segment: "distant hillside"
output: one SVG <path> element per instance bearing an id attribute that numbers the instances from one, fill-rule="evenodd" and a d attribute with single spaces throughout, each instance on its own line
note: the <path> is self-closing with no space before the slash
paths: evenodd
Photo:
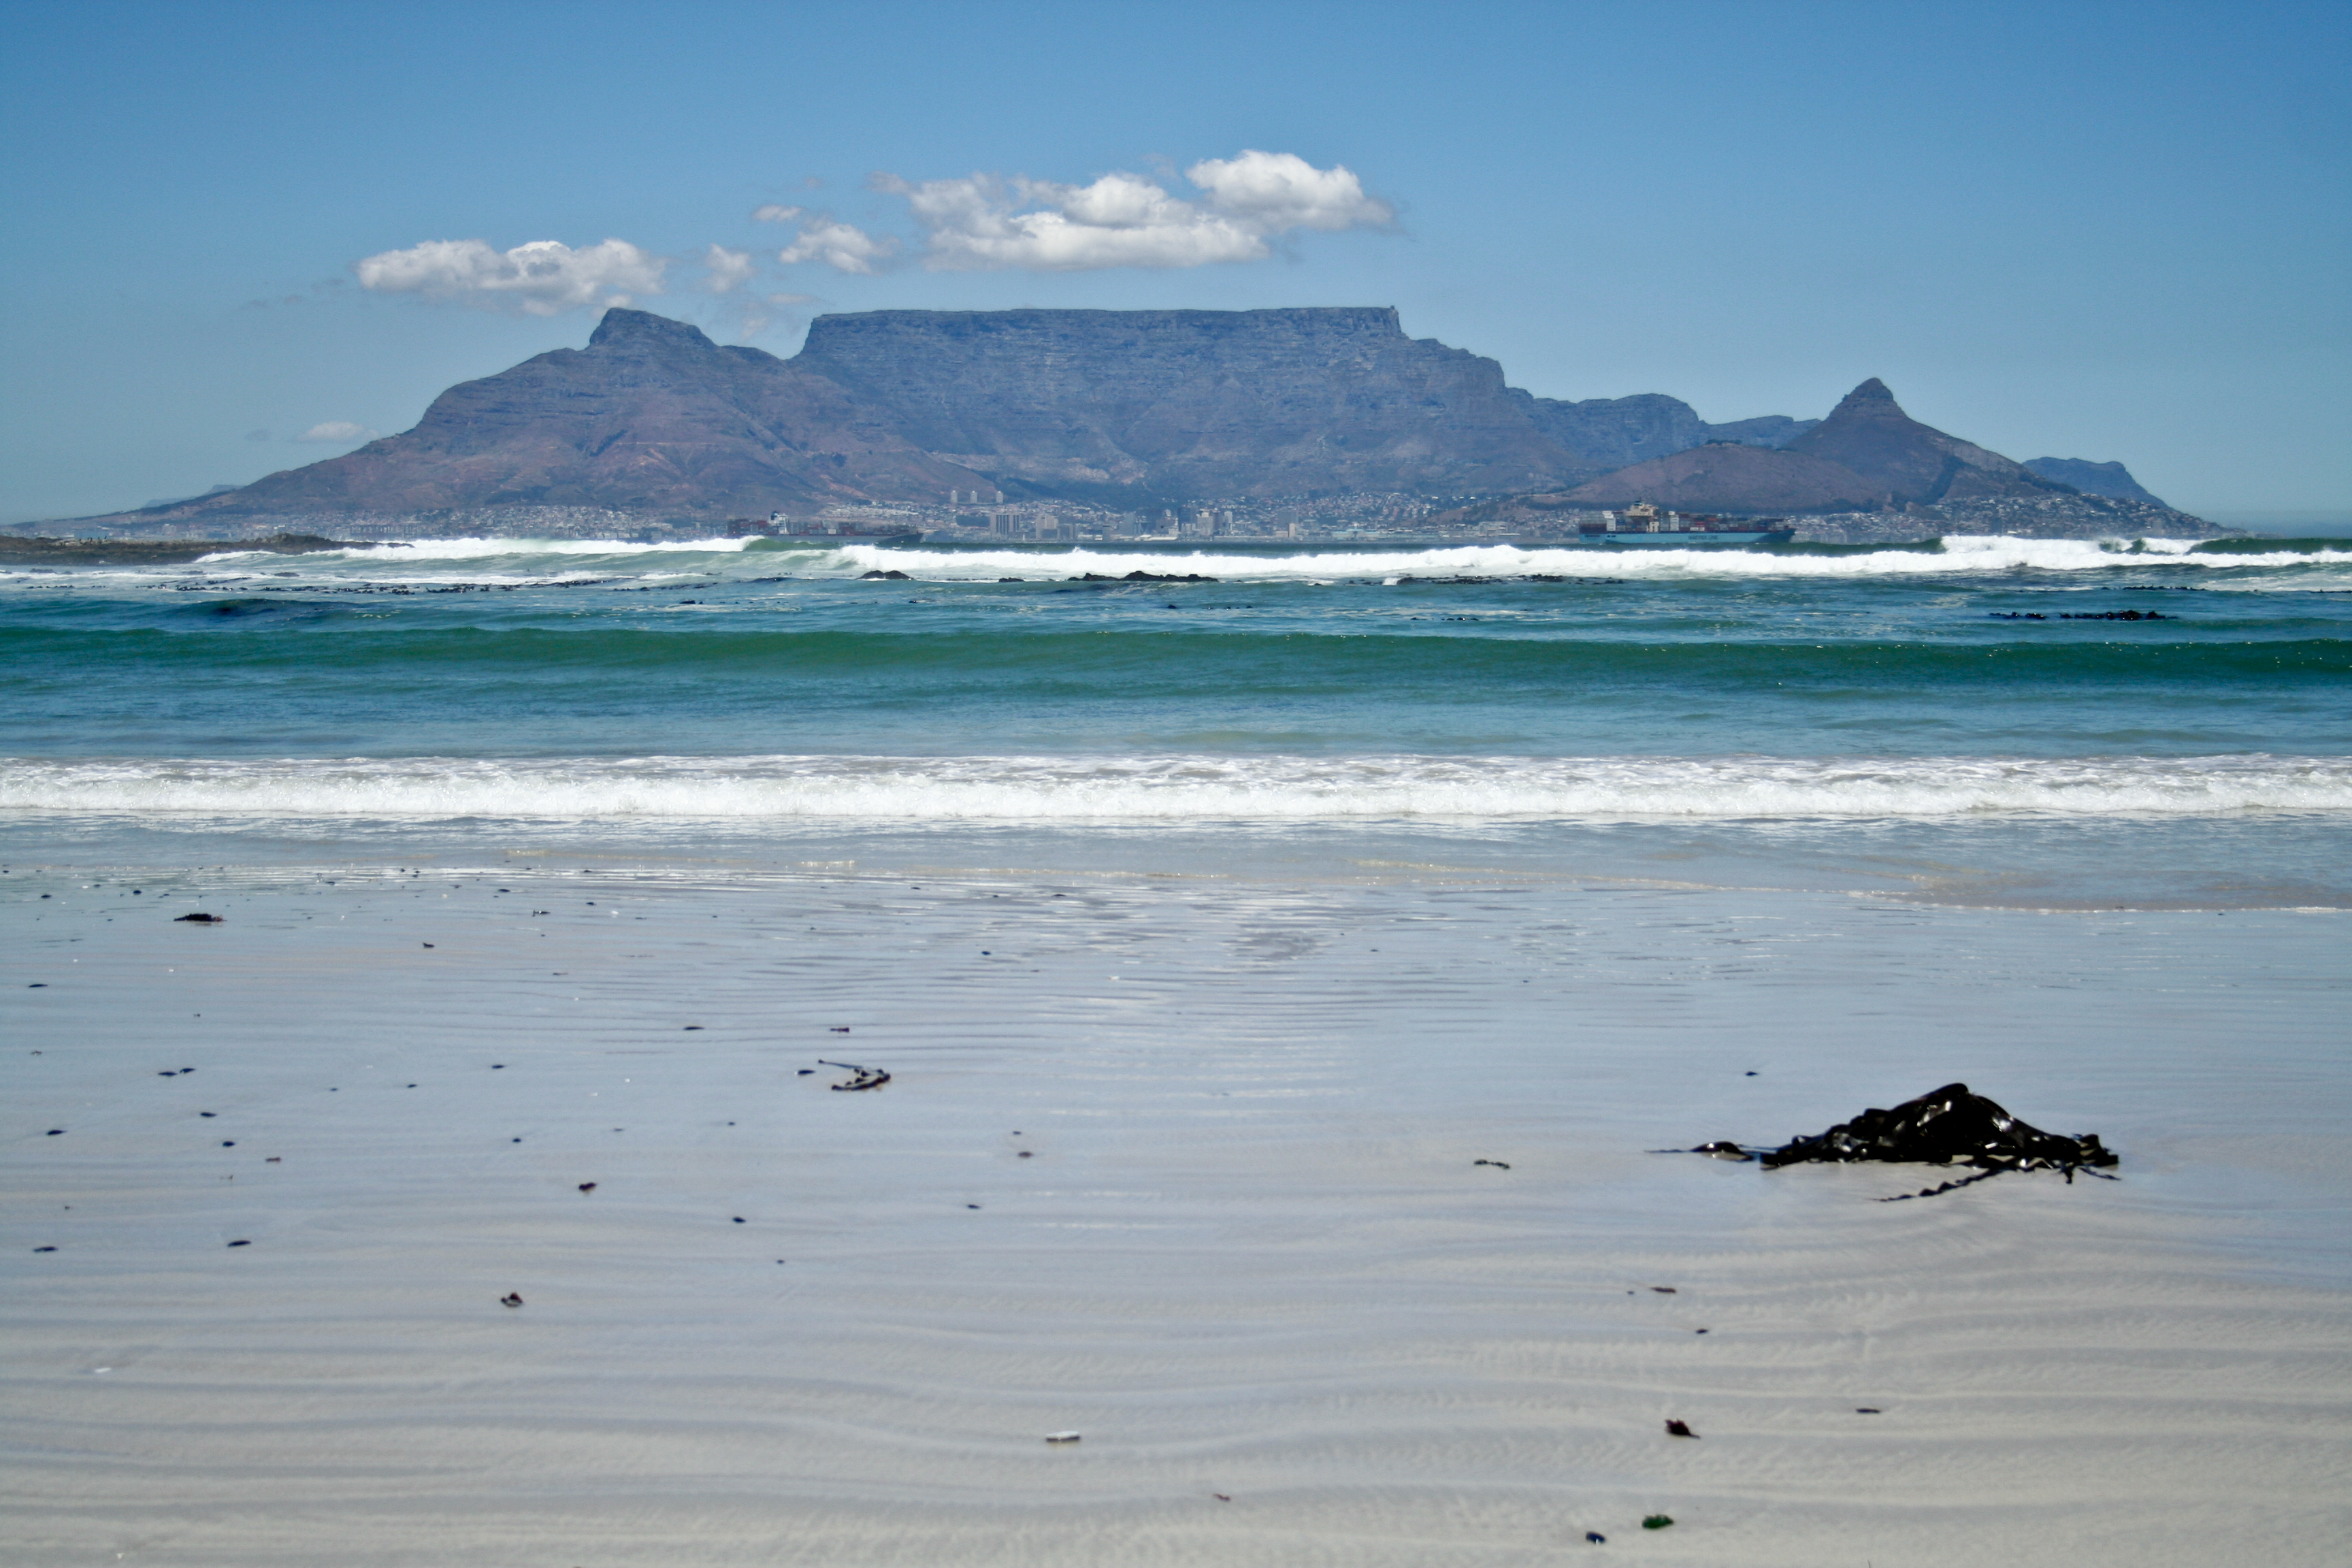
<path id="1" fill-rule="evenodd" d="M 1908 418 L 1883 382 L 1872 377 L 1847 395 L 1825 421 L 1790 440 L 1782 451 L 1832 461 L 1856 473 L 1896 503 L 1922 503 L 2059 493 L 2067 488 L 2032 474 L 2019 463 Z"/>
<path id="2" fill-rule="evenodd" d="M 364 527 L 470 531 L 496 519 L 565 531 L 816 511 L 832 503 L 947 503 L 950 492 L 1077 499 L 1139 510 L 1185 500 L 1402 491 L 1439 497 L 1563 487 L 1729 432 L 1728 438 L 1769 444 L 1807 426 L 1780 415 L 1709 426 L 1685 403 L 1657 394 L 1565 403 L 1508 387 L 1496 361 L 1405 334 L 1391 308 L 1317 308 L 1241 311 L 881 311 L 819 317 L 795 359 L 714 343 L 696 328 L 635 310 L 608 310 L 583 351 L 560 350 L 441 394 L 414 429 L 242 488 L 77 522 L 128 531 Z"/>
<path id="3" fill-rule="evenodd" d="M 1562 512 L 1615 510 L 1644 500 L 1685 512 L 1811 518 L 1806 537 L 1863 541 L 1926 537 L 1941 531 L 2006 532 L 2035 537 L 2200 537 L 2228 531 L 2168 508 L 2132 485 L 2133 494 L 2090 492 L 1911 419 L 1875 377 L 1854 388 L 1829 416 L 1777 448 L 1714 443 L 1643 461 L 1559 491 L 1484 502 L 1433 519 L 1435 524 L 1475 523 L 1502 530 L 1555 527 Z M 2112 484 L 2116 474 L 2130 483 L 2120 464 L 2074 464 Z"/>
<path id="4" fill-rule="evenodd" d="M 2025 460 L 2023 466 L 2040 477 L 2070 487 L 2081 492 L 2119 500 L 2134 500 L 2159 506 L 2167 504 L 2141 487 L 2121 462 L 2096 462 L 2084 459 L 2044 457 Z"/>
<path id="5" fill-rule="evenodd" d="M 794 363 L 845 388 L 912 442 L 1018 493 L 1076 495 L 1107 501 L 1351 491 L 1472 492 L 1554 483 L 1589 468 L 1538 430 L 1495 361 L 1405 334 L 1392 308 L 1318 308 L 1238 311 L 1167 310 L 877 311 L 818 318 Z"/>
<path id="6" fill-rule="evenodd" d="M 411 513 L 509 507 L 588 508 L 636 514 L 719 517 L 876 498 L 943 496 L 950 487 L 975 487 L 977 475 L 922 452 L 829 382 L 755 349 L 719 347 L 696 328 L 639 310 L 610 310 L 583 351 L 558 350 L 441 394 L 414 429 L 239 489 L 103 521 L 167 523 L 247 518 Z"/>
<path id="7" fill-rule="evenodd" d="M 1788 451 L 1717 443 L 1634 465 L 1567 490 L 1563 500 L 1572 505 L 1610 510 L 1645 500 L 1686 511 L 1746 513 L 1866 509 L 1881 505 L 1890 498 L 1886 489 L 1836 462 Z"/>
<path id="8" fill-rule="evenodd" d="M 1391 308 L 1308 308 L 1257 310 L 890 310 L 819 317 L 794 359 L 717 344 L 694 327 L 636 310 L 608 310 L 583 350 L 558 350 L 442 393 L 412 430 L 233 489 L 83 521 L 115 533 L 366 532 L 379 537 L 502 529 L 605 534 L 656 523 L 693 527 L 778 510 L 806 517 L 840 503 L 946 507 L 951 494 L 1074 499 L 1139 510 L 1187 500 L 1384 493 L 1496 498 L 1476 511 L 1449 514 L 1465 525 L 1652 500 L 1675 510 L 1759 515 L 1889 512 L 2032 501 L 2033 526 L 2113 530 L 2117 506 L 2173 517 L 2115 464 L 2038 458 L 2049 475 L 1908 418 L 1882 382 L 1865 381 L 1819 422 L 1773 415 L 1710 426 L 1683 401 L 1657 393 L 1577 401 L 1542 398 L 1507 385 L 1497 362 L 1405 333 Z"/>

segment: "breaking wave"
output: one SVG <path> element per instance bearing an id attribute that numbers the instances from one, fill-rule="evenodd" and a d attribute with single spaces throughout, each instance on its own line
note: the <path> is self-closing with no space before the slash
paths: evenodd
<path id="1" fill-rule="evenodd" d="M 2192 540 L 2094 541 L 1953 535 L 1922 545 L 1805 547 L 1780 550 L 1621 546 L 1603 548 L 1491 544 L 1382 550 L 1222 550 L 1212 543 L 1189 552 L 1106 543 L 1062 548 L 939 548 L 786 538 L 717 538 L 655 542 L 485 537 L 417 541 L 373 550 L 320 552 L 293 559 L 302 574 L 373 575 L 460 563 L 538 575 L 687 567 L 686 557 L 727 557 L 697 568 L 735 576 L 752 569 L 853 577 L 868 571 L 895 570 L 919 580 L 992 582 L 1002 576 L 1123 576 L 1131 572 L 1199 574 L 1229 582 L 1317 582 L 1414 575 L 1601 575 L 1641 579 L 1853 579 L 1969 575 L 2024 570 L 2065 574 L 2163 565 L 2230 571 L 2352 566 L 2352 546 L 2330 548 L 2321 541 L 2278 542 L 2282 548 L 2263 549 L 2260 541 L 2230 540 L 2222 550 Z M 224 552 L 199 563 L 216 568 L 284 558 Z"/>
<path id="2" fill-rule="evenodd" d="M 184 817 L 713 821 L 1121 823 L 1565 820 L 2185 816 L 2352 812 L 2352 759 L 2248 754 L 2205 758 L 1918 759 L 1297 757 L 793 756 L 537 760 L 22 761 L 0 763 L 0 812 Z"/>

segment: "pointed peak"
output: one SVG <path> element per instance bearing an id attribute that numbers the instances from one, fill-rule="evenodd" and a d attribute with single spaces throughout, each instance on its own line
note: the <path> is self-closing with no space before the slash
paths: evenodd
<path id="1" fill-rule="evenodd" d="M 1875 415 L 1906 417 L 1890 389 L 1878 378 L 1873 377 L 1859 384 L 1843 398 L 1833 411 L 1832 418 L 1840 415 L 1855 416 Z"/>
<path id="2" fill-rule="evenodd" d="M 698 329 L 690 324 L 638 310 L 613 307 L 605 312 L 589 341 L 589 347 L 668 345 L 712 350 L 717 346 Z"/>

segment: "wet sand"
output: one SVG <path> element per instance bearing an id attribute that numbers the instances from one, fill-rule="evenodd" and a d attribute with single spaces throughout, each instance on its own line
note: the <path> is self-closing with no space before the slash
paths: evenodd
<path id="1" fill-rule="evenodd" d="M 1537 1563 L 1591 1552 L 1685 1564 L 2334 1563 L 2352 1536 L 2352 1328 L 2341 913 L 1931 909 L 1843 896 L 1405 878 L 1291 883 L 1048 875 L 726 876 L 453 867 L 103 877 L 17 866 L 0 898 L 0 1392 L 13 1560 L 205 1564 Z M 1648 1150 L 1717 1138 L 1775 1142 L 1958 1078 L 2052 1131 L 2097 1131 L 2124 1154 L 2117 1182 L 2013 1175 L 1933 1199 L 1881 1204 L 1931 1179 L 1910 1168 L 1759 1170 Z M 821 1059 L 887 1068 L 887 1089 L 842 1094 Z"/>

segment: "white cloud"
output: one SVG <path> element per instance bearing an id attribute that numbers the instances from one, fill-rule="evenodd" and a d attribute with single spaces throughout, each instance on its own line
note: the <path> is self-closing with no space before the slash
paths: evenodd
<path id="1" fill-rule="evenodd" d="M 796 239 L 778 254 L 779 262 L 791 264 L 817 259 L 843 272 L 871 275 L 878 270 L 878 266 L 897 252 L 897 239 L 874 237 L 852 226 L 818 214 L 804 225 Z"/>
<path id="2" fill-rule="evenodd" d="M 291 438 L 298 442 L 321 444 L 351 445 L 376 438 L 379 433 L 351 421 L 328 421 L 315 425 L 301 434 Z"/>
<path id="3" fill-rule="evenodd" d="M 788 222 L 802 216 L 804 209 L 797 206 L 773 204 L 768 204 L 756 208 L 751 216 L 753 220 L 759 222 Z"/>
<path id="4" fill-rule="evenodd" d="M 935 270 L 1077 270 L 1121 267 L 1179 268 L 1264 258 L 1273 254 L 1274 242 L 1300 228 L 1330 231 L 1392 224 L 1393 208 L 1365 192 L 1358 176 L 1341 164 L 1321 171 L 1294 154 L 1246 150 L 1232 160 L 1203 160 L 1186 171 L 1186 179 L 1206 194 L 1204 201 L 1183 200 L 1150 179 L 1127 173 L 1109 173 L 1083 186 L 982 174 L 915 184 L 886 172 L 870 177 L 869 188 L 904 197 L 924 235 L 924 267 Z M 810 247 L 807 232 L 783 260 L 821 259 L 841 266 L 822 248 Z M 841 269 L 870 272 L 870 258 L 868 264 Z"/>
<path id="5" fill-rule="evenodd" d="M 1188 181 L 1209 193 L 1209 205 L 1231 217 L 1273 235 L 1298 227 L 1327 231 L 1384 226 L 1395 221 L 1391 206 L 1365 193 L 1357 175 L 1342 164 L 1320 171 L 1294 154 L 1245 150 L 1233 160 L 1204 160 L 1185 171 Z"/>
<path id="6" fill-rule="evenodd" d="M 749 280 L 756 272 L 756 264 L 751 252 L 732 249 L 712 243 L 708 248 L 704 260 L 708 274 L 704 286 L 712 294 L 726 294 Z"/>
<path id="7" fill-rule="evenodd" d="M 660 294 L 667 260 L 619 239 L 574 249 L 556 241 L 536 241 L 500 253 L 481 240 L 432 241 L 365 258 L 352 267 L 362 286 L 375 292 L 415 293 L 425 298 L 538 316 L 551 316 L 575 308 L 630 304 L 635 293 Z"/>

